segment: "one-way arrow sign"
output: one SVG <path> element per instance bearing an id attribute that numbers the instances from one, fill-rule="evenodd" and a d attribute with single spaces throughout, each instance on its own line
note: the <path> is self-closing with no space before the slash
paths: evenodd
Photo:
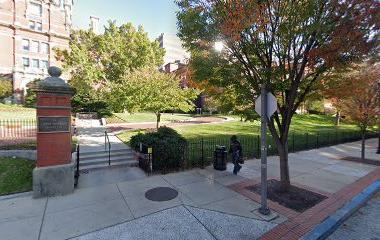
<path id="1" fill-rule="evenodd" d="M 269 119 L 273 114 L 273 113 L 277 111 L 277 102 L 276 98 L 272 93 L 268 92 L 267 95 L 267 115 Z M 260 95 L 255 101 L 255 110 L 261 117 L 261 100 L 262 96 Z"/>

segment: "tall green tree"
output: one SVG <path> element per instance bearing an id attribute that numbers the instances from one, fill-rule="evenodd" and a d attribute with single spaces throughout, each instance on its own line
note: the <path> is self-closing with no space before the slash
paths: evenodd
<path id="1" fill-rule="evenodd" d="M 265 84 L 270 92 L 278 97 L 278 111 L 268 120 L 268 126 L 278 149 L 280 160 L 280 171 L 282 188 L 285 192 L 290 187 L 290 181 L 288 161 L 288 138 L 291 121 L 297 109 L 314 88 L 324 74 L 332 69 L 346 64 L 354 60 L 359 60 L 378 47 L 380 6 L 379 0 L 305 0 L 301 1 L 281 0 L 177 0 L 179 11 L 177 15 L 178 20 L 179 36 L 190 50 L 212 52 L 215 41 L 222 41 L 225 48 L 219 55 L 226 61 L 223 66 L 232 67 L 239 72 L 237 81 L 228 82 L 246 90 L 246 98 L 251 99 L 256 97 L 260 92 L 261 86 Z"/>
<path id="2" fill-rule="evenodd" d="M 158 41 L 151 41 L 148 36 L 141 26 L 136 29 L 129 23 L 117 26 L 115 22 L 109 21 L 105 29 L 104 34 L 96 35 L 90 30 L 84 30 L 74 31 L 71 36 L 69 51 L 56 49 L 57 58 L 62 59 L 65 69 L 69 72 L 71 77 L 69 83 L 77 90 L 77 96 L 85 102 L 92 103 L 98 101 L 107 102 L 105 97 L 111 83 L 116 83 L 120 82 L 125 74 L 132 72 L 136 69 L 144 67 L 159 67 L 163 62 L 164 50 L 159 47 Z M 118 111 L 123 109 L 114 109 Z"/>
<path id="3" fill-rule="evenodd" d="M 142 68 L 126 74 L 120 81 L 113 84 L 109 92 L 111 101 L 114 107 L 124 109 L 131 113 L 138 111 L 146 111 L 155 112 L 157 119 L 156 127 L 158 128 L 159 126 L 161 114 L 165 111 L 171 111 L 178 110 L 186 112 L 193 111 L 195 106 L 193 102 L 199 94 L 199 91 L 189 88 L 180 88 L 180 80 L 176 75 L 164 73 L 159 71 L 155 68 Z"/>

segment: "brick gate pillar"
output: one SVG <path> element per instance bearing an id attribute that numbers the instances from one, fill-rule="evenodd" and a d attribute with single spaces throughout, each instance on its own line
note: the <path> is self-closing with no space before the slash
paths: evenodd
<path id="1" fill-rule="evenodd" d="M 36 167 L 33 171 L 33 196 L 36 197 L 63 195 L 72 193 L 74 189 L 74 162 L 72 162 L 71 147 L 72 138 L 71 131 L 71 98 L 73 90 L 64 80 L 60 78 L 61 70 L 56 67 L 50 67 L 48 72 L 51 77 L 46 78 L 33 87 L 37 97 L 37 155 L 37 162 Z"/>

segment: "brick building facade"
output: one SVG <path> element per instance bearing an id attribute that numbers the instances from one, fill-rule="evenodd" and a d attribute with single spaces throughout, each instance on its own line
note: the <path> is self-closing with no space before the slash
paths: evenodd
<path id="1" fill-rule="evenodd" d="M 43 78 L 47 76 L 47 70 L 50 65 L 59 66 L 59 62 L 55 59 L 53 48 L 67 49 L 69 46 L 69 40 L 72 23 L 72 14 L 73 0 L 0 0 L 0 75 L 9 76 L 13 82 L 14 97 L 13 98 L 14 102 L 21 102 L 26 89 L 26 84 L 37 78 Z"/>

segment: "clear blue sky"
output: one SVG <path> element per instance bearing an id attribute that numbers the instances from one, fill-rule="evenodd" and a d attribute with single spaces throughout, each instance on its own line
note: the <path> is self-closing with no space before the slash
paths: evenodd
<path id="1" fill-rule="evenodd" d="M 161 32 L 175 34 L 177 33 L 176 26 L 176 19 L 175 12 L 177 11 L 177 7 L 173 0 L 74 0 L 73 21 L 74 26 L 83 29 L 87 29 L 89 25 L 89 18 L 91 15 L 99 17 L 101 25 L 102 26 L 110 19 L 116 21 L 119 26 L 123 23 L 130 22 L 136 27 L 139 25 L 143 26 L 145 31 L 149 34 L 150 38 L 155 39 Z"/>

